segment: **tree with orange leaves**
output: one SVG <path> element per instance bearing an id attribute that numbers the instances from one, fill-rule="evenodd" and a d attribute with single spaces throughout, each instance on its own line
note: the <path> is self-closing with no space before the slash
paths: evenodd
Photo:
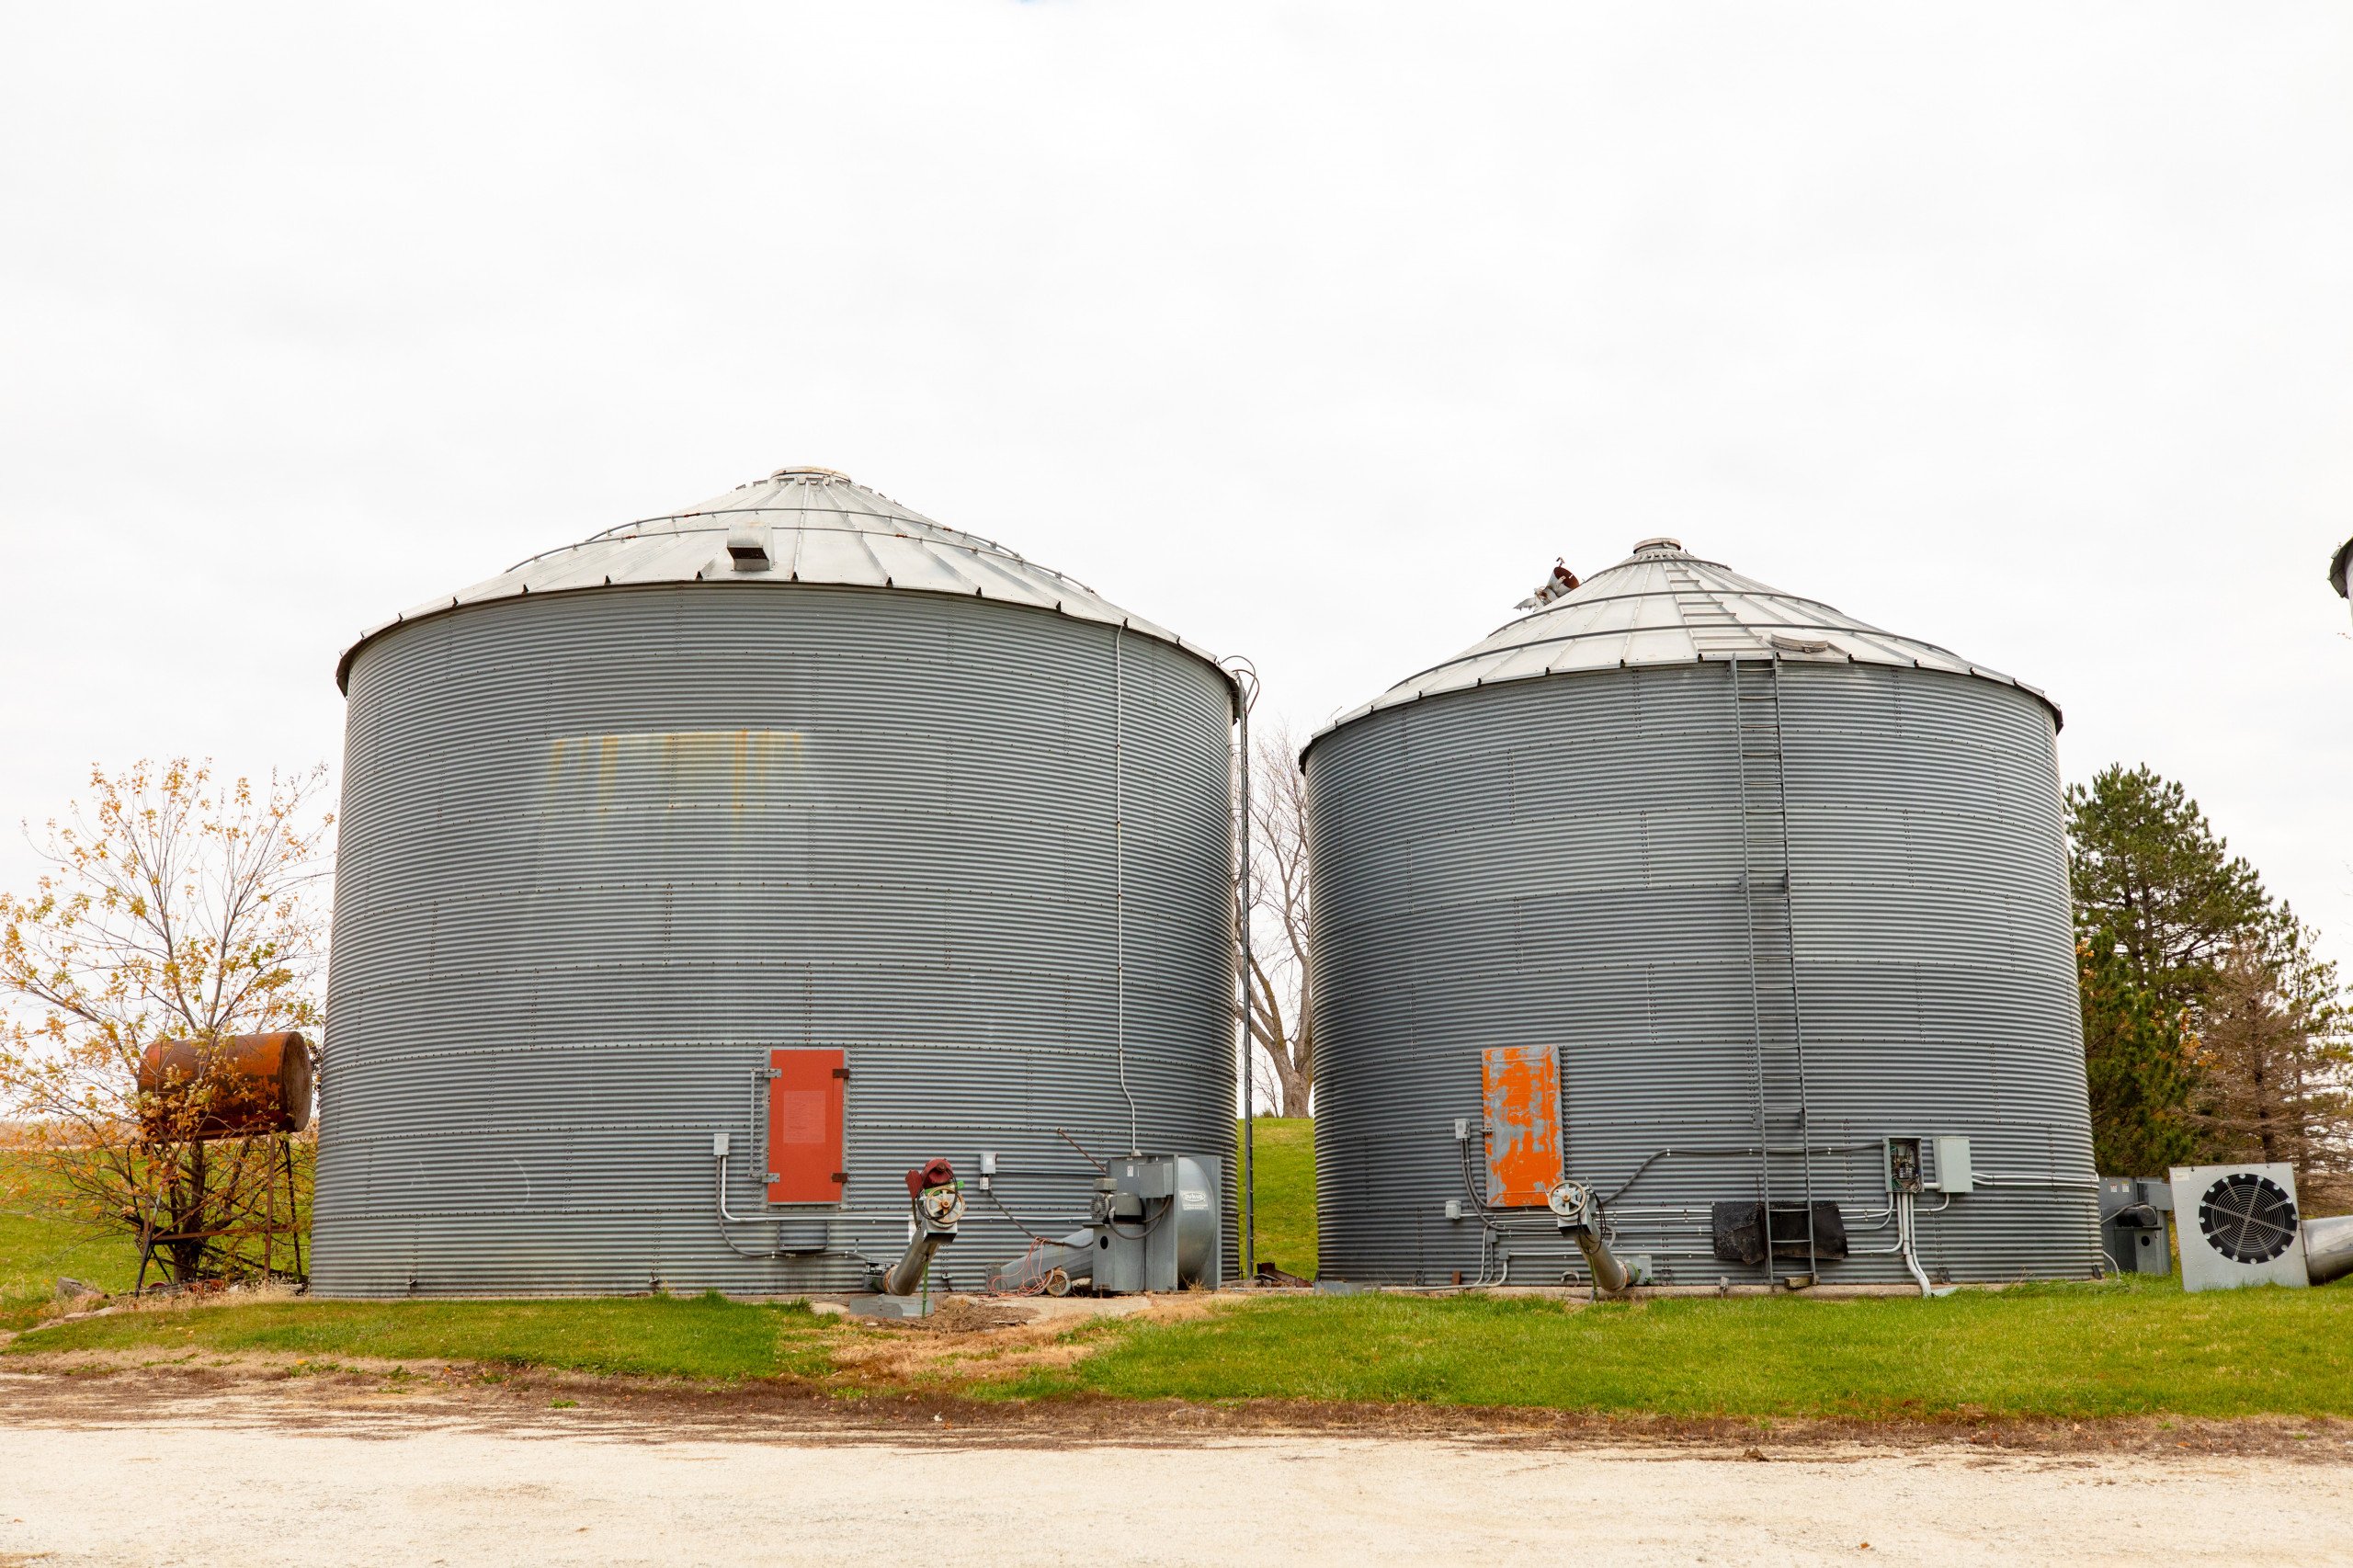
<path id="1" fill-rule="evenodd" d="M 85 1221 L 142 1236 L 180 1237 L 156 1253 L 173 1278 L 184 1281 L 254 1272 L 250 1231 L 266 1206 L 285 1207 L 277 1148 L 198 1136 L 221 1086 L 203 1070 L 140 1088 L 142 1054 L 161 1040 L 188 1041 L 201 1056 L 234 1035 L 313 1029 L 324 951 L 324 885 L 332 819 L 318 809 L 325 769 L 263 781 L 217 779 L 210 765 L 142 762 L 114 776 L 93 767 L 89 797 L 31 838 L 48 866 L 28 895 L 0 894 L 0 1110 L 28 1122 L 30 1165 L 50 1175 Z"/>

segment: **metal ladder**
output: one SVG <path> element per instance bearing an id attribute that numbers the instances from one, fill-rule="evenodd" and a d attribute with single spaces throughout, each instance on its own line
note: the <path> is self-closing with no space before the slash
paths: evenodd
<path id="1" fill-rule="evenodd" d="M 1813 1206 L 1812 1143 L 1805 1077 L 1802 1009 L 1796 967 L 1779 659 L 1752 653 L 1727 656 L 1737 750 L 1742 890 L 1750 974 L 1755 1067 L 1756 1176 L 1768 1278 L 1774 1267 L 1773 1210 L 1802 1201 L 1809 1276 L 1820 1282 Z"/>

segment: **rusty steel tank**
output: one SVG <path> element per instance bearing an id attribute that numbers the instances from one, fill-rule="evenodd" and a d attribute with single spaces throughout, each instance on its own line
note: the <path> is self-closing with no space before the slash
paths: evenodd
<path id="1" fill-rule="evenodd" d="M 142 1056 L 137 1080 L 145 1132 L 152 1141 L 253 1137 L 301 1132 L 310 1125 L 313 1084 L 312 1043 L 299 1032 L 275 1032 L 221 1037 L 211 1040 L 164 1040 L 152 1043 Z"/>

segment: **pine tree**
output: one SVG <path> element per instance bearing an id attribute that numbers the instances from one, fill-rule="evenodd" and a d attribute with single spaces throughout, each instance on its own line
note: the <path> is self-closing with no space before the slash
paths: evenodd
<path id="1" fill-rule="evenodd" d="M 2120 944 L 2138 986 L 2169 1006 L 2190 1008 L 2193 1025 L 2213 982 L 2217 963 L 2241 935 L 2268 919 L 2270 902 L 2253 867 L 2234 855 L 2182 787 L 2143 767 L 2128 769 L 2114 764 L 2097 775 L 2089 788 L 2069 789 L 2071 872 L 2079 936 L 2106 953 Z"/>
<path id="2" fill-rule="evenodd" d="M 2221 958 L 2268 914 L 2268 899 L 2254 869 L 2229 850 L 2183 789 L 2147 768 L 2114 765 L 2068 791 L 2071 871 L 2078 943 L 2081 997 L 2096 1160 L 2103 1173 L 2148 1176 L 2197 1157 L 2202 1131 L 2192 1104 L 2199 1091 L 2201 1032 Z"/>
<path id="3" fill-rule="evenodd" d="M 2080 983 L 2096 1160 L 2104 1173 L 2146 1176 L 2176 1164 L 2251 1160 L 2291 1164 L 2308 1200 L 2353 1195 L 2353 1044 L 2334 968 L 2315 958 L 2313 932 L 2269 898 L 2252 865 L 2232 854 L 2184 789 L 2144 767 L 2111 767 L 2068 794 Z"/>
<path id="4" fill-rule="evenodd" d="M 2159 1174 L 2195 1156 L 2199 1135 L 2189 1107 L 2198 1082 L 2193 1041 L 2187 1032 L 2185 1009 L 2165 1003 L 2142 985 L 2120 944 L 2101 949 L 2086 938 L 2077 945 L 2096 1168 L 2108 1174 Z"/>

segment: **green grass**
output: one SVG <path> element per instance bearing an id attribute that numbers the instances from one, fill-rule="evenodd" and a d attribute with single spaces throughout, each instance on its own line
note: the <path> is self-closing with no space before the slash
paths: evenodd
<path id="1" fill-rule="evenodd" d="M 1262 1261 L 1271 1261 L 1288 1272 L 1311 1279 L 1316 1277 L 1318 1262 L 1315 1196 L 1313 1127 L 1312 1119 L 1258 1118 L 1254 1122 L 1256 1257 Z M 1237 1123 L 1236 1180 L 1241 1169 Z"/>
<path id="2" fill-rule="evenodd" d="M 2082 1418 L 2157 1413 L 2214 1417 L 2260 1414 L 2353 1416 L 2353 1291 L 2258 1290 L 2186 1295 L 2168 1281 L 1965 1291 L 1946 1299 L 1671 1298 L 1569 1312 L 1560 1301 L 1528 1298 L 1360 1296 L 1256 1301 L 1189 1322 L 1133 1326 L 1070 1370 L 1030 1377 L 1012 1392 L 1038 1395 L 1085 1391 L 1122 1397 L 1212 1400 L 1256 1397 L 1546 1407 L 1584 1412 L 1682 1415 L 1907 1417 L 1969 1414 Z"/>
<path id="3" fill-rule="evenodd" d="M 438 1359 L 546 1367 L 596 1373 L 726 1381 L 779 1376 L 818 1376 L 832 1369 L 827 1347 L 839 1335 L 803 1305 L 759 1305 L 733 1301 L 712 1293 L 702 1296 L 507 1301 L 284 1301 L 117 1315 L 62 1325 L 22 1336 L 7 1347 L 8 1355 L 91 1350 L 291 1354 L 317 1363 L 356 1358 L 399 1361 Z"/>
<path id="4" fill-rule="evenodd" d="M 70 1276 L 110 1291 L 129 1289 L 136 1270 L 136 1244 L 124 1232 L 95 1233 L 84 1225 L 60 1216 L 60 1196 L 50 1180 L 24 1167 L 20 1156 L 0 1151 L 0 1332 L 24 1328 L 52 1301 L 57 1278 Z"/>

